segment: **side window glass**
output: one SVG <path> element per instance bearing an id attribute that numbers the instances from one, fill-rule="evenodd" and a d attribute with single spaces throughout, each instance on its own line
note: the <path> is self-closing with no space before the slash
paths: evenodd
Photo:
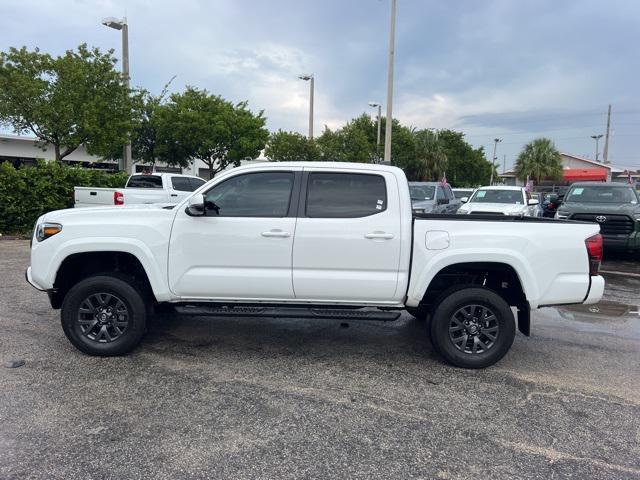
<path id="1" fill-rule="evenodd" d="M 374 174 L 328 173 L 310 173 L 308 181 L 305 216 L 315 218 L 352 218 L 368 216 L 382 212 L 387 209 L 387 195 L 384 177 Z"/>
<path id="2" fill-rule="evenodd" d="M 442 186 L 438 186 L 437 188 L 437 192 L 436 199 L 439 200 L 444 199 L 446 198 L 444 190 Z"/>
<path id="3" fill-rule="evenodd" d="M 191 183 L 190 183 L 188 178 L 184 177 L 171 177 L 172 185 L 173 189 L 179 191 L 193 191 L 191 187 Z"/>
<path id="4" fill-rule="evenodd" d="M 194 191 L 201 187 L 204 183 L 207 183 L 204 180 L 195 178 L 189 178 L 189 179 L 191 186 L 191 190 L 189 191 Z"/>
<path id="5" fill-rule="evenodd" d="M 291 172 L 261 172 L 235 176 L 215 186 L 205 194 L 206 216 L 233 217 L 285 217 L 288 213 L 292 189 L 295 175 Z"/>
<path id="6" fill-rule="evenodd" d="M 453 200 L 455 198 L 452 190 L 450 186 L 448 184 L 446 187 L 445 185 L 445 190 L 446 196 L 449 200 Z"/>

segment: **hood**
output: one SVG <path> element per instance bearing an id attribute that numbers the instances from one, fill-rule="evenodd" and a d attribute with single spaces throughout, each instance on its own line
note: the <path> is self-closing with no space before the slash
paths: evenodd
<path id="1" fill-rule="evenodd" d="M 40 217 L 39 221 L 44 221 L 60 223 L 71 221 L 73 222 L 80 221 L 91 220 L 91 223 L 108 220 L 110 222 L 117 221 L 118 218 L 126 219 L 162 216 L 172 217 L 175 211 L 174 209 L 166 209 L 164 204 L 142 204 L 138 205 L 93 207 L 83 208 L 74 208 L 52 211 L 47 213 Z M 174 207 L 176 205 L 168 205 Z"/>
<path id="2" fill-rule="evenodd" d="M 435 208 L 436 204 L 435 200 L 412 200 L 412 208 L 417 209 L 430 209 Z"/>
<path id="3" fill-rule="evenodd" d="M 462 205 L 459 210 L 466 212 L 499 212 L 505 214 L 518 214 L 524 210 L 528 206 L 521 204 L 488 203 L 473 202 Z"/>
<path id="4" fill-rule="evenodd" d="M 629 215 L 631 216 L 636 215 L 636 216 L 640 215 L 640 205 L 631 203 L 623 204 L 593 203 L 569 202 L 563 202 L 558 209 L 563 212 L 567 212 L 572 214 L 579 213 L 587 213 L 591 214 L 595 213 Z"/>

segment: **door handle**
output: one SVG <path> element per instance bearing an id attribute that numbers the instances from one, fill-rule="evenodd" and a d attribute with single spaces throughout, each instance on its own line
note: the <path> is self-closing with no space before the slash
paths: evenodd
<path id="1" fill-rule="evenodd" d="M 179 195 L 175 194 L 170 194 L 171 197 L 176 197 Z"/>
<path id="2" fill-rule="evenodd" d="M 279 230 L 273 229 L 275 230 L 265 231 L 260 234 L 264 237 L 274 237 L 285 238 L 290 237 L 290 233 L 285 231 Z"/>
<path id="3" fill-rule="evenodd" d="M 373 233 L 368 233 L 363 236 L 367 239 L 393 239 L 394 237 L 395 236 L 391 233 L 379 232 L 371 232 Z"/>

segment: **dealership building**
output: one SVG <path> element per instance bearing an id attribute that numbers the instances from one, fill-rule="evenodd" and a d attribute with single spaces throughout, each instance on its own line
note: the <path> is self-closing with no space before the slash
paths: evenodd
<path id="1" fill-rule="evenodd" d="M 0 162 L 8 162 L 16 166 L 34 165 L 39 159 L 48 160 L 55 160 L 55 154 L 53 146 L 40 142 L 35 137 L 0 134 Z M 64 158 L 62 162 L 69 165 L 112 171 L 116 171 L 119 163 L 115 160 L 106 160 L 88 153 L 83 144 L 73 152 Z M 209 179 L 208 165 L 197 159 L 193 164 L 186 168 L 170 167 L 159 163 L 154 166 L 136 163 L 133 164 L 131 174 L 153 170 L 157 172 L 180 173 L 195 175 L 205 179 Z M 241 164 L 268 161 L 264 158 L 242 160 Z"/>

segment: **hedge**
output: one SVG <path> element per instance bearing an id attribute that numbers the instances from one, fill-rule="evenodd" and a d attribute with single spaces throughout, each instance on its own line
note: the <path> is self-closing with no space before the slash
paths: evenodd
<path id="1" fill-rule="evenodd" d="M 74 199 L 74 186 L 84 186 L 120 188 L 125 185 L 127 177 L 125 172 L 113 173 L 77 167 L 70 167 L 54 161 L 47 162 L 41 160 L 34 166 L 16 168 L 6 162 L 0 163 L 0 232 L 7 234 L 25 233 L 30 232 L 39 216 L 49 211 L 73 207 Z"/>

